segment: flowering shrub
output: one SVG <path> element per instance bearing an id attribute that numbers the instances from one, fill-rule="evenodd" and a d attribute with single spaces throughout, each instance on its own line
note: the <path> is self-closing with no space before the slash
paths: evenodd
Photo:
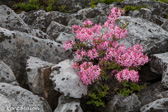
<path id="1" fill-rule="evenodd" d="M 135 45 L 131 47 L 127 48 L 123 45 L 120 45 L 117 41 L 126 37 L 127 31 L 125 28 L 127 26 L 120 27 L 115 24 L 117 20 L 117 18 L 125 11 L 118 9 L 120 8 L 112 8 L 106 22 L 102 25 L 101 24 L 97 24 L 93 25 L 93 23 L 89 20 L 84 21 L 82 26 L 78 26 L 76 25 L 72 26 L 72 31 L 76 34 L 75 41 L 71 40 L 69 42 L 65 42 L 64 45 L 66 50 L 71 49 L 75 50 L 75 57 L 76 61 L 74 65 L 73 66 L 74 68 L 79 70 L 79 75 L 83 83 L 87 85 L 91 85 L 97 82 L 97 86 L 105 82 L 103 81 L 108 81 L 108 79 L 113 78 L 117 79 L 119 83 L 122 81 L 127 81 L 138 82 L 139 80 L 138 69 L 143 65 L 149 61 L 148 57 L 142 53 L 143 49 L 141 45 Z M 93 94 L 89 96 L 94 96 Z M 103 87 L 102 84 L 101 87 Z"/>

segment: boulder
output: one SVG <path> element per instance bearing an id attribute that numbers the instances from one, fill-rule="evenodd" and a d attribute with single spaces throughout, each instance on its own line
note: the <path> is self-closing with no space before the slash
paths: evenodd
<path id="1" fill-rule="evenodd" d="M 28 24 L 31 29 L 38 29 L 44 32 L 46 31 L 46 29 L 50 23 L 52 18 L 51 14 L 48 12 L 43 11 L 45 10 L 37 10 L 39 11 L 34 11 L 26 12 L 28 13 L 23 12 L 20 14 L 19 15 L 23 20 L 26 24 Z"/>
<path id="2" fill-rule="evenodd" d="M 124 0 L 124 2 L 129 3 L 133 3 L 137 4 L 139 2 L 147 2 L 152 0 Z"/>
<path id="3" fill-rule="evenodd" d="M 78 11 L 76 15 L 73 15 L 77 18 L 76 19 L 84 20 L 83 21 L 87 19 L 91 19 L 89 20 L 93 21 L 93 23 L 103 23 L 108 19 L 106 18 L 107 16 L 105 12 L 105 11 L 100 8 L 95 7 L 94 9 L 90 8 L 85 8 Z"/>
<path id="4" fill-rule="evenodd" d="M 4 5 L 1 5 L 0 8 L 0 27 L 7 28 L 5 29 L 11 30 L 15 30 L 28 33 L 34 36 L 41 38 L 46 39 L 50 38 L 47 34 L 42 31 L 41 31 L 37 29 L 30 29 L 30 28 L 14 11 L 8 7 Z M 24 14 L 23 12 L 22 16 Z"/>
<path id="5" fill-rule="evenodd" d="M 161 26 L 162 28 L 168 32 L 168 19 L 166 20 L 165 21 Z"/>
<path id="6" fill-rule="evenodd" d="M 38 29 L 31 29 L 29 34 L 30 34 L 39 38 L 44 39 L 51 39 L 52 41 L 52 39 L 49 35 Z"/>
<path id="7" fill-rule="evenodd" d="M 61 5 L 65 5 L 66 7 L 65 8 L 66 10 L 70 10 L 70 12 L 75 12 L 85 7 L 89 4 L 91 0 L 61 0 L 63 1 L 59 1 L 60 6 Z"/>
<path id="8" fill-rule="evenodd" d="M 1 103 L 0 107 L 2 107 L 1 110 L 4 110 L 0 112 L 18 112 L 28 112 L 26 111 L 33 112 L 52 112 L 51 108 L 47 102 L 42 98 L 36 95 L 35 95 L 29 91 L 18 86 L 14 86 L 10 84 L 4 83 L 0 83 L 0 95 Z"/>
<path id="9" fill-rule="evenodd" d="M 142 112 L 167 112 L 168 110 L 168 98 L 163 98 L 156 100 L 144 106 L 139 110 Z"/>
<path id="10" fill-rule="evenodd" d="M 143 18 L 155 23 L 155 24 L 160 25 L 162 25 L 166 18 L 166 16 L 168 12 L 168 4 L 152 0 L 124 0 L 126 1 L 119 3 L 121 4 L 116 5 L 116 6 L 124 8 L 126 6 L 135 6 L 133 7 L 140 6 L 146 6 L 147 8 L 148 9 L 141 8 L 139 13 L 138 14 L 136 13 L 135 15 L 135 11 L 129 11 L 129 16 L 135 17 L 136 14 L 136 17 L 143 17 Z"/>
<path id="11" fill-rule="evenodd" d="M 71 27 L 65 26 L 54 21 L 53 20 L 49 26 L 48 26 L 47 30 L 47 34 L 52 37 L 53 40 L 57 40 L 56 39 L 61 32 L 70 33 L 71 33 Z"/>
<path id="12" fill-rule="evenodd" d="M 106 110 L 107 108 L 107 112 L 139 112 L 139 111 L 141 107 L 141 103 L 138 98 L 135 94 L 130 95 L 132 96 L 125 97 L 122 95 L 115 95 L 113 99 L 109 102 L 108 102 L 107 106 Z"/>
<path id="13" fill-rule="evenodd" d="M 156 82 L 152 84 L 149 85 L 148 83 L 148 86 L 146 88 L 141 91 L 137 93 L 139 95 L 139 99 L 141 103 L 142 107 L 143 106 L 158 99 L 163 98 L 168 98 L 168 93 L 167 95 L 168 92 L 163 86 L 159 80 L 158 82 Z"/>
<path id="14" fill-rule="evenodd" d="M 126 20 L 129 24 L 126 28 L 128 31 L 128 33 L 127 38 L 123 39 L 122 39 L 120 43 L 123 44 L 123 43 L 128 47 L 129 47 L 136 44 L 141 44 L 145 51 L 144 52 L 144 53 L 151 54 L 157 53 L 164 52 L 168 51 L 168 32 L 167 32 L 159 26 L 153 23 L 141 18 L 135 18 L 127 16 L 123 16 L 119 18 L 121 20 L 119 24 L 120 25 L 125 23 Z"/>
<path id="15" fill-rule="evenodd" d="M 52 69 L 52 72 L 50 76 L 50 78 L 53 82 L 53 85 L 55 85 L 55 90 L 60 92 L 61 93 L 65 96 L 67 96 L 75 98 L 80 98 L 83 96 L 81 95 L 86 95 L 87 93 L 87 86 L 85 85 L 83 85 L 82 80 L 81 82 L 80 78 L 77 73 L 72 66 L 73 65 L 73 61 L 68 59 L 64 61 L 63 61 L 56 65 L 52 66 L 51 71 Z"/>
<path id="16" fill-rule="evenodd" d="M 141 18 L 135 18 L 127 16 L 123 16 L 118 19 L 122 20 L 118 24 L 122 26 L 121 23 L 124 24 L 126 20 L 129 23 L 127 27 L 126 28 L 128 31 L 127 37 L 123 39 L 120 40 L 120 44 L 124 44 L 126 47 L 130 47 L 136 44 L 141 44 L 144 49 L 143 53 L 147 54 L 149 56 L 152 54 L 166 52 L 168 51 L 168 32 L 167 32 L 159 26 L 153 23 Z M 147 64 L 143 67 L 142 66 L 140 73 L 139 71 L 140 76 L 140 80 L 147 81 L 151 81 L 160 79 L 158 75 L 154 73 L 150 70 L 150 66 L 151 65 Z"/>
<path id="17" fill-rule="evenodd" d="M 61 97 L 60 95 L 58 107 L 56 108 L 54 112 L 83 112 L 81 107 L 80 106 L 80 101 L 78 99 L 74 99 L 69 97 L 66 97 L 62 95 Z"/>
<path id="18" fill-rule="evenodd" d="M 156 24 L 160 26 L 163 24 L 166 19 L 160 16 L 156 15 L 155 16 L 155 12 L 154 14 L 151 9 L 146 8 L 142 8 L 138 11 L 137 10 L 133 11 L 129 11 L 129 16 L 135 17 L 139 17 L 147 20 Z"/>
<path id="19" fill-rule="evenodd" d="M 19 85 L 13 72 L 9 66 L 7 65 L 2 61 L 0 61 L 0 82 L 3 82 L 8 83 L 14 85 Z"/>
<path id="20" fill-rule="evenodd" d="M 72 19 L 68 22 L 68 26 L 72 27 L 74 25 L 82 25 L 82 21 L 81 21 L 77 19 Z"/>
<path id="21" fill-rule="evenodd" d="M 51 71 L 51 66 L 54 64 L 46 62 L 41 60 L 38 58 L 34 57 L 30 57 L 27 62 L 27 68 L 26 66 L 27 74 L 28 84 L 30 89 L 33 93 L 42 97 L 47 101 L 48 101 L 48 102 L 53 110 L 57 107 L 58 103 L 59 102 L 57 102 L 60 95 L 61 94 L 56 91 L 55 91 L 51 80 L 49 80 L 49 78 Z"/>
<path id="22" fill-rule="evenodd" d="M 75 35 L 62 32 L 61 32 L 59 36 L 57 37 L 56 41 L 59 42 L 64 43 L 65 41 L 74 40 L 75 40 Z"/>
<path id="23" fill-rule="evenodd" d="M 26 68 L 27 72 L 27 77 L 30 90 L 35 94 L 42 95 L 44 92 L 42 85 L 42 83 L 45 77 L 41 76 L 42 72 L 41 74 L 41 69 L 49 67 L 53 65 L 54 64 L 43 61 L 38 58 L 34 57 L 30 57 L 27 62 Z"/>
<path id="24" fill-rule="evenodd" d="M 10 31 L 6 29 L 2 28 L 0 28 L 0 52 L 4 55 L 0 55 L 0 59 L 10 66 L 14 73 L 19 83 L 22 85 L 21 82 L 24 83 L 25 83 L 27 79 L 25 79 L 26 77 L 26 64 L 28 57 L 28 56 L 32 56 L 37 57 L 45 61 L 51 62 L 53 63 L 57 63 L 63 60 L 68 58 L 70 56 L 70 52 L 63 49 L 63 45 L 60 44 L 56 42 L 52 41 L 48 39 L 41 39 L 28 34 L 15 31 Z"/>
<path id="25" fill-rule="evenodd" d="M 0 8 L 0 27 L 1 27 L 11 30 L 16 30 L 24 32 L 29 32 L 29 29 L 27 24 L 25 24 L 25 23 L 13 10 L 8 7 L 4 5 L 1 5 Z"/>
<path id="26" fill-rule="evenodd" d="M 155 54 L 152 56 L 152 59 L 150 63 L 151 65 L 151 70 L 154 72 L 158 74 L 161 74 L 162 75 L 162 79 L 161 83 L 167 88 L 168 88 L 168 52 L 165 53 Z"/>
<path id="27" fill-rule="evenodd" d="M 37 10 L 39 11 L 35 11 L 25 12 L 27 13 L 23 12 L 20 14 L 19 15 L 23 20 L 26 24 L 28 24 L 30 28 L 34 29 L 38 29 L 44 32 L 46 32 L 47 28 L 53 20 L 54 21 L 64 25 L 67 25 L 69 21 L 71 18 L 69 14 L 68 13 L 64 13 L 56 11 L 47 12 L 43 10 Z"/>

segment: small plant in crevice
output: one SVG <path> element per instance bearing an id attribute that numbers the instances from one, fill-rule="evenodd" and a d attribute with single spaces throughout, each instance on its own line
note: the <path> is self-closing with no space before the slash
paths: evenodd
<path id="1" fill-rule="evenodd" d="M 47 11 L 56 11 L 67 12 L 71 12 L 70 10 L 66 10 L 66 5 L 61 5 L 60 6 L 59 1 L 55 0 L 30 0 L 26 3 L 19 3 L 14 5 L 15 7 L 21 10 L 28 11 L 34 10 L 43 9 Z"/>
<path id="2" fill-rule="evenodd" d="M 20 3 L 13 5 L 17 8 L 19 8 L 26 11 L 35 10 L 39 9 L 40 8 L 39 4 L 39 0 L 29 0 L 28 3 Z"/>
<path id="3" fill-rule="evenodd" d="M 124 8 L 124 9 L 127 13 L 129 11 L 140 10 L 142 8 L 148 8 L 149 10 L 149 6 L 148 5 L 144 6 L 143 5 L 137 6 L 126 5 Z"/>
<path id="4" fill-rule="evenodd" d="M 114 2 L 121 2 L 125 0 L 91 0 L 90 5 L 91 5 L 91 9 L 92 8 L 96 7 L 98 3 L 102 3 L 111 4 Z"/>
<path id="5" fill-rule="evenodd" d="M 138 71 L 142 65 L 146 64 L 149 60 L 148 56 L 143 54 L 143 50 L 142 46 L 138 44 L 131 47 L 126 48 L 123 43 L 121 46 L 119 43 L 120 39 L 126 38 L 127 32 L 126 27 L 128 23 L 120 27 L 115 24 L 121 20 L 117 19 L 125 12 L 118 8 L 112 8 L 107 20 L 104 24 L 94 24 L 89 20 L 84 21 L 82 26 L 78 26 L 76 25 L 72 26 L 72 30 L 75 34 L 75 41 L 71 40 L 64 43 L 65 50 L 73 49 L 71 50 L 74 51 L 75 60 L 73 67 L 79 71 L 78 73 L 80 77 L 83 84 L 88 85 L 88 95 L 89 99 L 86 104 L 91 104 L 97 107 L 105 107 L 108 99 L 115 94 L 122 94 L 126 96 L 139 91 L 144 87 L 139 85 L 138 86 L 139 76 Z"/>
<path id="6" fill-rule="evenodd" d="M 89 3 L 91 6 L 91 8 L 93 8 L 97 6 L 97 4 L 101 2 L 101 0 L 91 0 L 91 2 Z"/>
<path id="7" fill-rule="evenodd" d="M 116 94 L 122 94 L 124 96 L 128 96 L 134 93 L 135 95 L 137 91 L 138 92 L 145 88 L 146 86 L 146 84 L 140 85 L 134 82 L 131 82 L 123 81 L 119 84 L 120 88 L 121 89 L 117 88 L 114 90 L 118 93 Z"/>
<path id="8" fill-rule="evenodd" d="M 166 19 L 168 19 L 168 13 L 166 16 Z"/>
<path id="9" fill-rule="evenodd" d="M 168 0 L 153 0 L 151 1 L 156 1 L 166 3 L 168 3 Z"/>

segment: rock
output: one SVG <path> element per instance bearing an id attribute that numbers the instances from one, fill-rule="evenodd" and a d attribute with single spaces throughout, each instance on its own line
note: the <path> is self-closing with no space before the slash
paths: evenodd
<path id="1" fill-rule="evenodd" d="M 87 8 L 83 9 L 79 11 L 78 10 L 78 14 L 82 14 L 85 18 L 94 18 L 99 15 L 104 15 L 105 13 L 102 9 L 98 8 L 93 8 L 95 9 L 90 8 Z"/>
<path id="2" fill-rule="evenodd" d="M 28 81 L 29 87 L 31 91 L 35 94 L 42 95 L 44 91 L 42 85 L 42 81 L 46 79 L 42 79 L 45 78 L 41 76 L 41 69 L 46 68 L 53 65 L 52 63 L 49 63 L 41 60 L 35 57 L 30 57 L 27 62 L 27 68 L 26 66 Z"/>
<path id="3" fill-rule="evenodd" d="M 67 96 L 75 98 L 80 98 L 83 96 L 81 95 L 86 95 L 87 93 L 87 86 L 85 85 L 83 85 L 82 80 L 81 82 L 80 78 L 77 73 L 72 66 L 73 65 L 73 61 L 68 59 L 64 61 L 63 61 L 56 65 L 51 68 L 52 72 L 50 76 L 50 78 L 53 82 L 53 83 L 55 86 L 55 90 L 60 92 L 61 93 L 65 96 Z"/>
<path id="4" fill-rule="evenodd" d="M 143 17 L 143 18 L 148 20 L 149 21 L 153 22 L 158 25 L 160 25 L 158 26 L 162 25 L 166 18 L 166 16 L 168 12 L 168 4 L 156 1 L 150 0 L 124 0 L 126 1 L 119 3 L 121 4 L 116 5 L 116 6 L 124 8 L 126 6 L 135 6 L 133 7 L 140 6 L 144 6 L 148 8 L 141 8 L 139 14 L 135 13 L 133 12 L 135 11 L 129 11 L 129 16 L 136 17 Z"/>
<path id="5" fill-rule="evenodd" d="M 19 85 L 13 72 L 9 66 L 7 65 L 2 61 L 0 61 L 0 82 L 3 82 L 8 83 L 14 85 Z"/>
<path id="6" fill-rule="evenodd" d="M 168 33 L 159 26 L 144 19 L 140 18 L 135 18 L 127 16 L 123 16 L 119 18 L 121 19 L 120 20 L 119 25 L 122 23 L 124 23 L 126 19 L 126 21 L 130 24 L 125 28 L 128 30 L 128 34 L 127 37 L 121 40 L 120 39 L 120 44 L 124 44 L 126 47 L 130 47 L 136 44 L 141 44 L 144 49 L 144 52 L 142 53 L 148 54 L 149 57 L 152 54 L 166 52 L 168 51 Z M 158 75 L 153 73 L 150 69 L 150 65 L 148 64 L 146 64 L 141 70 L 139 73 L 140 75 L 140 79 L 144 81 L 151 81 L 160 79 Z"/>
<path id="7" fill-rule="evenodd" d="M 47 30 L 47 34 L 53 38 L 53 40 L 57 40 L 56 39 L 60 33 L 60 32 L 71 33 L 71 27 L 65 26 L 54 21 L 53 20 L 49 26 L 48 26 Z"/>
<path id="8" fill-rule="evenodd" d="M 39 11 L 34 11 L 26 12 L 28 13 L 23 12 L 20 14 L 19 15 L 24 21 L 25 23 L 29 25 L 30 28 L 34 29 L 38 29 L 44 32 L 48 31 L 47 30 L 48 25 L 49 26 L 52 21 L 53 21 L 57 22 L 66 26 L 71 18 L 69 14 L 68 13 L 64 13 L 56 11 L 46 12 L 43 10 L 37 10 Z"/>
<path id="9" fill-rule="evenodd" d="M 0 12 L 3 12 L 1 13 L 0 14 L 0 27 L 1 27 L 11 30 L 15 30 L 28 33 L 34 36 L 45 39 L 50 38 L 47 34 L 37 29 L 30 29 L 28 25 L 19 17 L 19 15 L 18 15 L 11 9 L 4 5 L 1 5 L 0 8 Z M 25 14 L 24 11 L 21 15 L 24 15 Z"/>
<path id="10" fill-rule="evenodd" d="M 145 8 L 141 8 L 139 12 L 138 18 L 139 17 L 140 17 L 152 22 L 160 26 L 162 25 L 165 20 L 165 19 L 157 15 L 156 15 L 153 13 L 152 12 L 150 9 Z"/>
<path id="11" fill-rule="evenodd" d="M 149 9 L 145 8 L 141 8 L 139 12 L 139 17 L 149 20 L 151 19 L 152 15 L 152 11 Z"/>
<path id="12" fill-rule="evenodd" d="M 83 20 L 89 19 L 93 21 L 93 23 L 103 23 L 107 18 L 105 17 L 107 17 L 105 13 L 105 11 L 101 10 L 103 9 L 97 8 L 95 7 L 94 9 L 90 8 L 85 8 L 78 11 L 76 15 L 76 18 L 85 21 Z M 79 15 L 80 18 L 78 18 Z"/>
<path id="13" fill-rule="evenodd" d="M 150 60 L 149 62 L 140 68 L 142 69 L 138 71 L 139 73 L 139 77 L 140 75 L 139 80 L 140 80 L 144 82 L 156 82 L 161 80 L 161 74 L 157 74 L 153 72 L 150 68 Z"/>
<path id="14" fill-rule="evenodd" d="M 124 2 L 129 3 L 133 3 L 137 4 L 137 3 L 142 1 L 145 2 L 143 1 L 147 2 L 152 0 L 124 0 Z"/>
<path id="15" fill-rule="evenodd" d="M 81 21 L 77 19 L 72 19 L 68 22 L 68 26 L 72 27 L 74 25 L 82 25 L 82 21 Z"/>
<path id="16" fill-rule="evenodd" d="M 66 97 L 62 95 L 61 97 L 60 95 L 58 107 L 56 108 L 54 112 L 83 112 L 80 106 L 80 101 L 78 99 L 74 99 L 69 97 Z"/>
<path id="17" fill-rule="evenodd" d="M 69 14 L 70 13 L 65 13 L 57 11 L 54 11 L 49 13 L 52 15 L 52 21 L 54 21 L 66 26 L 67 26 L 69 21 L 73 18 L 74 18 L 74 16 Z"/>
<path id="18" fill-rule="evenodd" d="M 61 32 L 59 36 L 57 37 L 56 41 L 63 43 L 66 41 L 73 40 L 75 40 L 75 35 L 62 32 Z"/>
<path id="19" fill-rule="evenodd" d="M 28 24 L 31 29 L 38 29 L 44 32 L 46 32 L 46 29 L 50 23 L 52 18 L 51 14 L 48 12 L 43 11 L 45 10 L 37 10 L 39 11 L 34 11 L 26 12 L 28 13 L 23 12 L 19 15 L 23 20 L 26 24 Z"/>
<path id="20" fill-rule="evenodd" d="M 91 0 L 62 0 L 64 1 L 59 1 L 60 6 L 61 5 L 65 5 L 66 7 L 65 8 L 66 10 L 70 10 L 71 12 L 75 12 L 79 10 L 80 9 L 84 8 L 85 7 L 89 4 Z"/>
<path id="21" fill-rule="evenodd" d="M 26 75 L 26 64 L 28 57 L 28 56 L 32 56 L 37 57 L 45 61 L 51 62 L 53 63 L 57 63 L 63 60 L 68 58 L 70 55 L 70 53 L 64 50 L 62 45 L 56 42 L 52 41 L 48 39 L 40 39 L 31 35 L 28 34 L 15 31 L 10 31 L 6 29 L 2 28 L 0 28 L 0 52 L 4 55 L 0 55 L 0 59 L 10 66 L 16 76 L 17 79 L 20 85 L 22 86 L 21 82 L 24 83 L 25 83 L 27 79 L 25 79 Z"/>
<path id="22" fill-rule="evenodd" d="M 33 94 L 29 91 L 18 86 L 14 86 L 10 84 L 4 83 L 0 83 L 0 94 L 1 104 L 4 105 L 3 109 L 5 109 L 3 112 L 7 110 L 7 111 L 11 109 L 12 109 L 12 112 L 18 112 L 18 110 L 16 109 L 20 108 L 22 112 L 27 112 L 27 108 L 28 109 L 31 111 L 28 112 L 39 112 L 37 111 L 44 112 L 52 112 L 52 111 L 48 103 L 42 98 L 38 96 Z M 32 110 L 30 110 L 31 108 Z"/>
<path id="23" fill-rule="evenodd" d="M 16 13 L 15 15 L 15 12 L 6 6 L 5 5 L 1 5 L 0 8 L 0 27 L 1 27 L 11 30 L 16 30 L 24 32 L 29 32 L 28 25 L 26 24 L 25 23 Z"/>
<path id="24" fill-rule="evenodd" d="M 30 89 L 33 93 L 42 97 L 47 101 L 48 101 L 48 102 L 53 110 L 57 107 L 58 103 L 59 102 L 57 102 L 60 95 L 61 94 L 56 91 L 55 91 L 51 80 L 49 80 L 49 78 L 51 71 L 51 66 L 54 64 L 46 62 L 39 59 L 35 57 L 30 57 L 27 62 L 27 68 L 26 66 L 28 83 Z"/>
<path id="25" fill-rule="evenodd" d="M 164 30 L 168 31 L 168 18 L 161 26 Z"/>
<path id="26" fill-rule="evenodd" d="M 134 17 L 138 17 L 139 13 L 139 11 L 137 10 L 133 11 L 129 11 L 129 16 Z"/>
<path id="27" fill-rule="evenodd" d="M 144 106 L 139 110 L 142 112 L 167 112 L 168 110 L 168 98 L 163 98 L 156 100 Z"/>
<path id="28" fill-rule="evenodd" d="M 161 83 L 167 88 L 168 88 L 168 52 L 165 53 L 155 54 L 152 56 L 152 59 L 150 63 L 151 65 L 151 70 L 156 73 L 158 74 L 162 74 L 162 79 Z"/>
<path id="29" fill-rule="evenodd" d="M 137 96 L 134 94 L 130 95 L 132 96 L 125 97 L 122 95 L 115 95 L 113 99 L 113 101 L 112 99 L 109 103 L 108 101 L 107 108 L 107 112 L 139 112 L 141 106 L 141 102 L 139 101 Z"/>
<path id="30" fill-rule="evenodd" d="M 130 24 L 125 28 L 128 30 L 128 34 L 127 38 L 121 40 L 120 44 L 124 43 L 127 47 L 130 46 L 137 44 L 141 44 L 145 51 L 144 52 L 144 53 L 151 54 L 157 53 L 164 52 L 168 51 L 168 33 L 159 26 L 155 24 L 141 18 L 132 18 L 128 16 L 129 17 L 123 16 L 119 18 L 121 20 L 119 24 L 122 23 L 124 23 L 126 19 L 126 21 Z"/>
<path id="31" fill-rule="evenodd" d="M 52 41 L 52 38 L 42 31 L 37 29 L 32 29 L 31 31 L 30 29 L 30 34 L 39 38 L 44 39 L 51 39 Z"/>
<path id="32" fill-rule="evenodd" d="M 168 98 L 168 93 L 167 95 L 168 92 L 163 86 L 160 81 L 158 82 L 156 82 L 147 86 L 146 88 L 141 91 L 137 93 L 139 95 L 139 99 L 141 103 L 142 107 L 143 106 L 158 99 L 163 98 Z"/>

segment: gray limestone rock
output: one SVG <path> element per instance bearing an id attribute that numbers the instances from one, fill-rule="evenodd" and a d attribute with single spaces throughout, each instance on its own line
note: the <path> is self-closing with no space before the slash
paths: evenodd
<path id="1" fill-rule="evenodd" d="M 53 110 L 57 107 L 58 103 L 59 102 L 57 102 L 60 95 L 60 93 L 54 90 L 53 84 L 51 80 L 49 79 L 51 71 L 51 66 L 54 64 L 50 63 L 49 63 L 45 61 L 43 61 L 38 58 L 34 57 L 30 57 L 27 62 L 27 66 L 26 68 L 27 72 L 27 76 L 28 84 L 30 89 L 33 93 L 42 97 L 45 98 L 46 102 L 47 100 Z"/>
<path id="2" fill-rule="evenodd" d="M 66 13 L 64 13 L 56 11 L 47 12 L 43 10 L 37 10 L 39 11 L 35 11 L 27 12 L 28 13 L 23 12 L 19 15 L 24 21 L 25 23 L 29 25 L 30 28 L 34 29 L 38 29 L 44 32 L 46 32 L 47 28 L 53 20 L 54 21 L 64 25 L 67 25 L 70 19 L 71 19 L 70 14 Z"/>
<path id="3" fill-rule="evenodd" d="M 143 53 L 148 55 L 149 56 L 152 54 L 166 52 L 168 51 L 168 32 L 167 32 L 159 26 L 153 23 L 141 18 L 135 18 L 127 16 L 123 16 L 119 18 L 122 20 L 119 23 L 120 26 L 122 22 L 124 25 L 126 20 L 129 23 L 127 27 L 126 28 L 128 31 L 127 37 L 123 39 L 120 40 L 120 44 L 124 44 L 126 47 L 130 47 L 136 44 L 141 44 L 144 50 Z M 142 80 L 145 81 L 159 80 L 157 79 L 161 76 L 159 76 L 151 71 L 150 68 L 149 64 L 147 64 L 143 67 L 141 67 L 141 71 L 139 72 L 141 81 Z"/>
<path id="4" fill-rule="evenodd" d="M 56 39 L 61 32 L 70 33 L 71 33 L 71 27 L 65 26 L 61 24 L 54 21 L 53 20 L 49 26 L 48 26 L 47 30 L 47 34 L 53 38 L 53 40 L 57 40 Z"/>
<path id="5" fill-rule="evenodd" d="M 49 35 L 38 29 L 31 29 L 29 34 L 30 34 L 39 38 L 44 39 L 51 39 L 52 41 L 52 39 Z"/>
<path id="6" fill-rule="evenodd" d="M 168 110 L 168 98 L 163 98 L 156 100 L 144 106 L 139 110 L 142 112 L 167 112 Z"/>
<path id="7" fill-rule="evenodd" d="M 80 98 L 83 96 L 81 95 L 86 95 L 87 93 L 87 86 L 83 84 L 80 78 L 77 73 L 72 66 L 73 65 L 73 61 L 68 59 L 64 61 L 63 61 L 58 64 L 53 66 L 51 70 L 52 70 L 52 72 L 50 76 L 50 78 L 53 82 L 53 85 L 55 85 L 55 90 L 60 92 L 61 93 L 65 96 L 67 96 L 75 98 Z"/>
<path id="8" fill-rule="evenodd" d="M 2 55 L 0 55 L 0 59 L 10 66 L 14 73 L 19 83 L 21 82 L 25 83 L 26 82 L 24 79 L 26 74 L 24 74 L 26 70 L 26 64 L 28 57 L 28 56 L 32 56 L 37 57 L 45 61 L 51 62 L 53 63 L 57 63 L 63 60 L 68 58 L 70 56 L 70 52 L 63 49 L 63 45 L 60 44 L 56 42 L 52 41 L 48 39 L 40 39 L 31 35 L 28 34 L 15 31 L 10 31 L 6 29 L 2 28 L 0 28 L 0 53 L 4 54 Z"/>
<path id="9" fill-rule="evenodd" d="M 77 19 L 72 19 L 68 22 L 68 26 L 72 27 L 74 25 L 82 25 L 82 21 L 81 21 Z"/>
<path id="10" fill-rule="evenodd" d="M 61 0 L 63 1 L 59 1 L 60 6 L 61 5 L 65 5 L 66 6 L 66 10 L 70 10 L 71 12 L 75 12 L 79 10 L 80 9 L 81 9 L 85 7 L 89 4 L 91 0 Z"/>
<path id="11" fill-rule="evenodd" d="M 75 40 L 75 36 L 73 34 L 69 34 L 67 33 L 61 32 L 59 36 L 57 37 L 56 41 L 63 43 L 66 41 L 73 40 Z"/>
<path id="12" fill-rule="evenodd" d="M 168 87 L 168 52 L 165 53 L 155 54 L 152 56 L 152 59 L 150 63 L 151 67 L 151 70 L 156 73 L 159 74 L 163 75 L 162 76 L 162 81 L 161 82 L 167 89 Z"/>
<path id="13" fill-rule="evenodd" d="M 166 20 L 165 21 L 161 26 L 162 28 L 168 32 L 168 19 Z"/>
<path id="14" fill-rule="evenodd" d="M 29 91 L 18 86 L 14 86 L 10 84 L 4 83 L 0 83 L 0 97 L 1 103 L 0 107 L 3 107 L 1 108 L 0 109 L 4 111 L 0 111 L 3 112 L 40 112 L 52 112 L 51 108 L 47 102 L 42 98 L 36 95 L 35 95 Z"/>
<path id="15" fill-rule="evenodd" d="M 43 61 L 38 58 L 34 57 L 30 57 L 27 62 L 27 68 L 26 66 L 27 73 L 27 77 L 30 90 L 35 94 L 42 95 L 44 91 L 42 85 L 42 79 L 45 78 L 41 76 L 41 74 L 40 69 L 51 66 L 54 64 Z"/>
<path id="16" fill-rule="evenodd" d="M 29 32 L 29 29 L 27 24 L 25 24 L 25 22 L 11 9 L 4 5 L 1 5 L 0 8 L 0 27 L 1 27 L 11 30 L 16 30 L 25 32 Z"/>
<path id="17" fill-rule="evenodd" d="M 139 99 L 141 103 L 142 107 L 143 106 L 158 99 L 163 98 L 168 98 L 168 92 L 161 83 L 160 80 L 159 82 L 155 82 L 155 83 L 149 85 L 141 91 L 137 93 L 139 95 Z"/>
<path id="18" fill-rule="evenodd" d="M 0 82 L 3 82 L 8 83 L 14 85 L 19 85 L 13 72 L 9 66 L 7 65 L 2 61 L 0 61 Z"/>
<path id="19" fill-rule="evenodd" d="M 38 29 L 44 32 L 45 32 L 47 28 L 51 21 L 52 17 L 50 13 L 48 12 L 43 11 L 45 10 L 37 10 L 39 11 L 35 11 L 27 12 L 28 13 L 23 12 L 20 14 L 19 15 L 23 20 L 26 24 L 28 24 L 31 29 Z"/>
<path id="20" fill-rule="evenodd" d="M 80 106 L 80 101 L 78 99 L 74 99 L 69 97 L 66 97 L 62 95 L 63 96 L 60 96 L 58 101 L 59 103 L 57 107 L 54 112 L 83 112 L 81 107 Z"/>
<path id="21" fill-rule="evenodd" d="M 93 21 L 93 23 L 102 23 L 107 19 L 106 16 L 107 18 L 105 11 L 100 8 L 95 7 L 94 9 L 90 8 L 86 8 L 79 10 L 75 16 L 76 18 L 85 21 L 83 20 L 89 19 Z M 82 18 L 78 18 L 78 16 L 80 17 Z"/>
<path id="22" fill-rule="evenodd" d="M 129 47 L 136 44 L 141 44 L 145 51 L 145 53 L 152 54 L 161 52 L 165 52 L 168 51 L 168 33 L 159 26 L 153 23 L 141 18 L 133 18 L 128 16 L 123 16 L 119 18 L 121 20 L 119 24 L 120 26 L 122 22 L 124 25 L 126 20 L 129 24 L 126 28 L 128 30 L 128 34 L 127 38 L 121 40 L 120 43 L 123 44 L 123 43 L 128 47 Z"/>
<path id="23" fill-rule="evenodd" d="M 141 103 L 138 98 L 135 94 L 130 95 L 132 96 L 125 97 L 122 95 L 115 95 L 113 99 L 109 102 L 108 102 L 107 106 L 106 110 L 107 108 L 107 112 L 139 112 L 141 105 Z"/>
<path id="24" fill-rule="evenodd" d="M 125 0 L 124 2 L 120 2 L 122 3 L 116 6 L 118 6 L 124 8 L 124 6 L 135 6 L 133 7 L 139 6 L 143 6 L 147 8 L 141 8 L 138 14 L 136 12 L 136 16 L 134 12 L 135 11 L 127 11 L 129 12 L 129 16 L 136 17 L 141 17 L 158 25 L 161 26 L 166 19 L 166 16 L 168 12 L 168 4 L 166 3 L 156 1 L 152 0 Z M 127 13 L 126 14 L 127 16 Z"/>
<path id="25" fill-rule="evenodd" d="M 0 27 L 7 28 L 5 29 L 11 30 L 15 30 L 28 33 L 34 36 L 45 39 L 50 38 L 47 34 L 42 31 L 41 31 L 37 29 L 30 29 L 30 27 L 23 21 L 21 17 L 22 17 L 24 16 L 18 17 L 20 16 L 16 14 L 13 10 L 8 7 L 4 5 L 1 5 L 0 8 Z M 26 13 L 24 12 L 22 12 L 22 15 Z"/>
<path id="26" fill-rule="evenodd" d="M 139 2 L 143 2 L 141 1 L 145 2 L 152 1 L 150 0 L 124 0 L 124 2 L 129 3 L 136 3 L 137 4 Z"/>

